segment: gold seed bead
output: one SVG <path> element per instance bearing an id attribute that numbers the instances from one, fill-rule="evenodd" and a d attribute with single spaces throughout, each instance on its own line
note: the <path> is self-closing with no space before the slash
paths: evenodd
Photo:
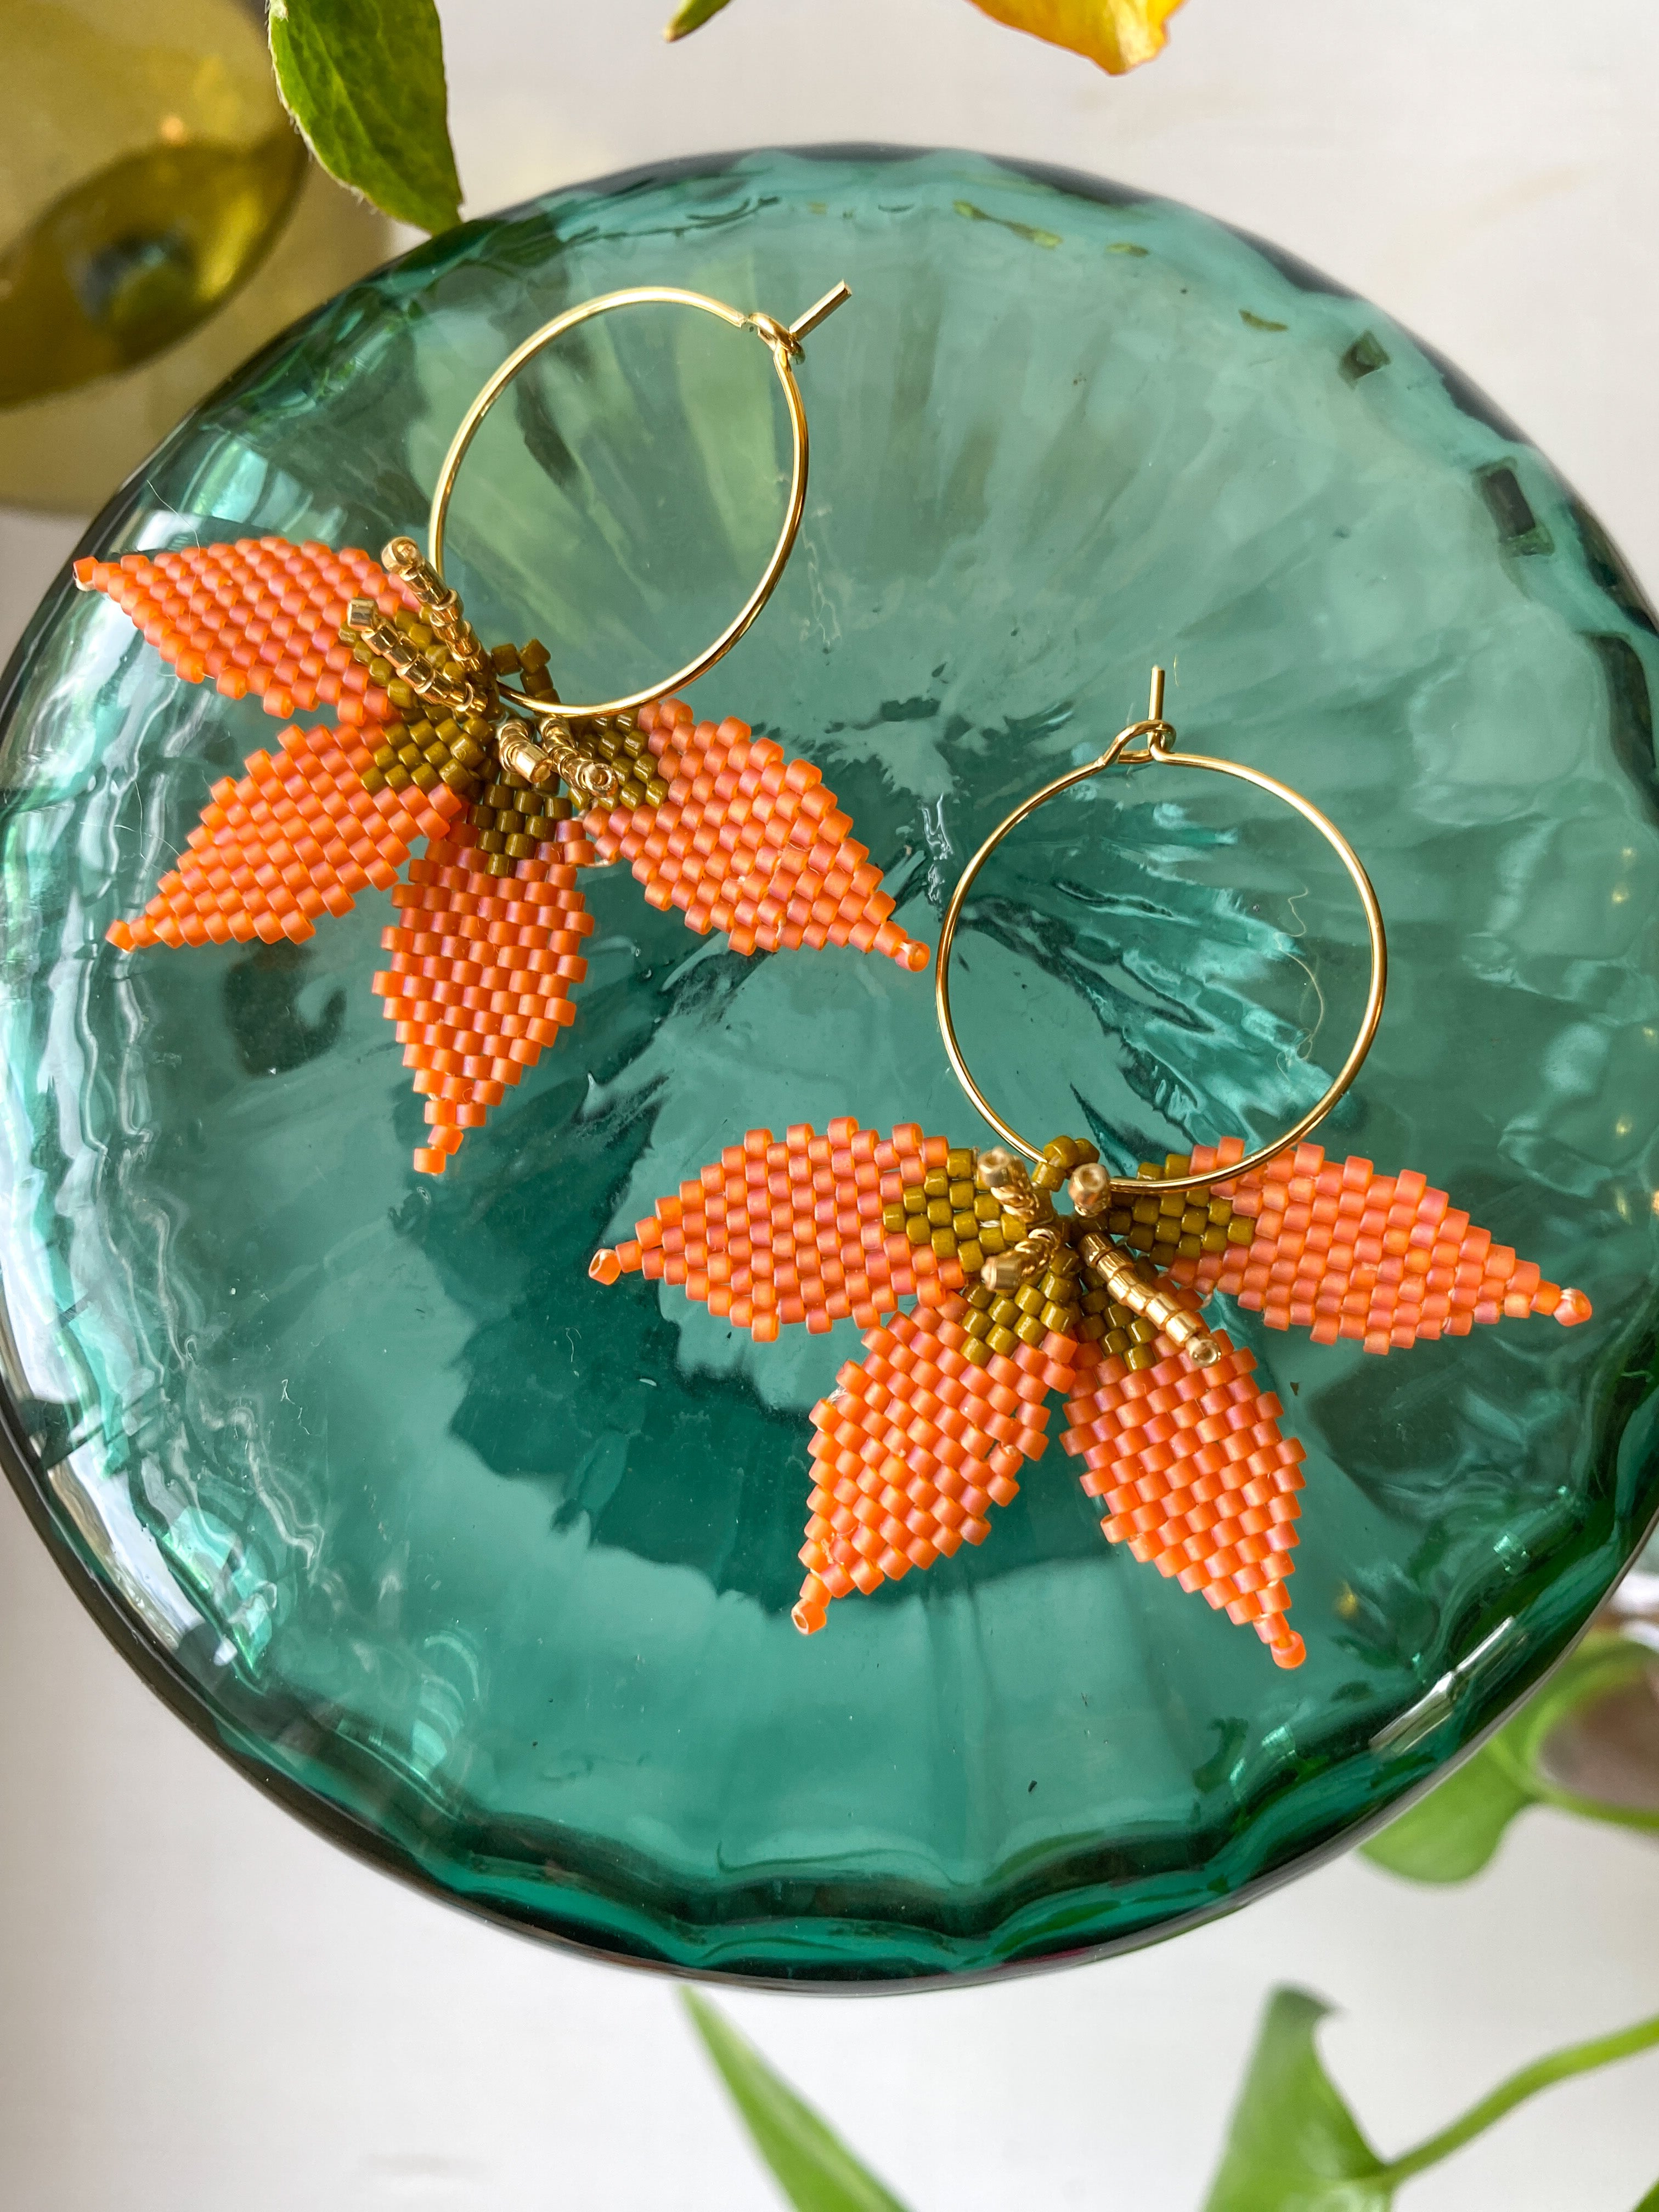
<path id="1" fill-rule="evenodd" d="M 1026 1180 L 1024 1167 L 1012 1152 L 1002 1147 L 990 1147 L 978 1154 L 976 1177 L 981 1185 L 988 1190 L 999 1192 L 1022 1188 Z"/>
<path id="2" fill-rule="evenodd" d="M 883 1207 L 882 1220 L 884 1231 L 890 1234 L 900 1232 L 904 1229 L 907 1217 L 905 1208 L 902 1202 L 896 1201 Z"/>
<path id="3" fill-rule="evenodd" d="M 946 1194 L 954 1211 L 973 1208 L 975 1194 L 971 1181 L 951 1177 L 947 1181 Z"/>
<path id="4" fill-rule="evenodd" d="M 983 1284 L 975 1284 L 963 1291 L 963 1294 L 967 1302 L 976 1310 L 988 1310 L 994 1302 L 993 1293 L 984 1287 Z"/>
<path id="5" fill-rule="evenodd" d="M 931 1228 L 924 1212 L 907 1215 L 906 1231 L 908 1241 L 912 1245 L 919 1248 L 930 1242 Z"/>
<path id="6" fill-rule="evenodd" d="M 1000 1326 L 994 1327 L 986 1340 L 993 1351 L 1006 1357 L 1012 1354 L 1017 1349 L 1020 1340 L 1012 1329 Z"/>
<path id="7" fill-rule="evenodd" d="M 1150 1346 L 1144 1343 L 1133 1344 L 1124 1357 L 1127 1366 L 1133 1371 L 1143 1371 L 1155 1364 L 1157 1356 Z"/>
<path id="8" fill-rule="evenodd" d="M 953 1183 L 973 1179 L 975 1153 L 969 1148 L 954 1148 L 948 1152 L 945 1165 L 946 1175 Z"/>
<path id="9" fill-rule="evenodd" d="M 1078 1320 L 1078 1309 L 1051 1303 L 1042 1307 L 1040 1317 L 1048 1329 L 1060 1334 L 1071 1334 L 1073 1323 Z"/>
<path id="10" fill-rule="evenodd" d="M 927 1198 L 931 1200 L 945 1197 L 949 1188 L 949 1179 L 942 1169 L 934 1169 L 927 1174 L 921 1187 Z"/>
<path id="11" fill-rule="evenodd" d="M 907 1214 L 925 1213 L 928 1202 L 923 1188 L 920 1184 L 905 1187 L 902 1197 L 902 1204 Z"/>
<path id="12" fill-rule="evenodd" d="M 1074 1210 L 1086 1217 L 1095 1217 L 1109 1204 L 1111 1194 L 1109 1175 L 1097 1161 L 1079 1164 L 1069 1176 L 1067 1188 Z"/>
<path id="13" fill-rule="evenodd" d="M 1027 1316 L 1018 1325 L 1014 1333 L 1017 1339 L 1032 1348 L 1039 1347 L 1048 1333 L 1041 1317 Z"/>
<path id="14" fill-rule="evenodd" d="M 1114 1237 L 1120 1237 L 1126 1235 L 1133 1224 L 1133 1213 L 1127 1206 L 1115 1206 L 1106 1218 L 1106 1227 Z"/>
<path id="15" fill-rule="evenodd" d="M 978 1231 L 978 1241 L 986 1256 L 994 1256 L 1006 1249 L 1000 1226 L 994 1223 L 981 1223 Z"/>
<path id="16" fill-rule="evenodd" d="M 1226 1231 L 1228 1243 L 1237 1244 L 1247 1244 L 1252 1242 L 1255 1234 L 1255 1220 L 1243 1217 L 1236 1217 L 1227 1224 Z"/>
<path id="17" fill-rule="evenodd" d="M 988 1342 L 970 1336 L 963 1347 L 963 1357 L 976 1367 L 986 1367 L 993 1356 L 993 1349 Z"/>
<path id="18" fill-rule="evenodd" d="M 386 786 L 395 793 L 409 788 L 411 781 L 410 771 L 400 763 L 386 772 Z"/>
<path id="19" fill-rule="evenodd" d="M 965 1273 L 970 1275 L 978 1271 L 983 1263 L 985 1256 L 983 1247 L 978 1240 L 971 1236 L 958 1238 L 956 1255 Z"/>
<path id="20" fill-rule="evenodd" d="M 951 1224 L 958 1239 L 968 1239 L 976 1237 L 978 1231 L 978 1224 L 976 1217 L 971 1210 L 954 1212 Z"/>
<path id="21" fill-rule="evenodd" d="M 935 1255 L 941 1258 L 953 1256 L 957 1249 L 956 1240 L 953 1231 L 947 1227 L 936 1227 L 933 1232 L 930 1241 Z"/>

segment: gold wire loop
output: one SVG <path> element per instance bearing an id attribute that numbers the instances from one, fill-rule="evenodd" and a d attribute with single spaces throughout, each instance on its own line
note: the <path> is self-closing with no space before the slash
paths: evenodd
<path id="1" fill-rule="evenodd" d="M 1249 784 L 1286 803 L 1321 834 L 1340 858 L 1360 898 L 1370 939 L 1371 975 L 1358 1034 L 1334 1080 L 1318 1102 L 1285 1133 L 1229 1167 L 1220 1179 L 1215 1171 L 1158 1178 L 1158 1189 L 1199 1189 L 1252 1171 L 1303 1140 L 1351 1087 L 1375 1039 L 1386 991 L 1388 957 L 1382 916 L 1370 880 L 1352 848 L 1333 823 L 1299 793 L 1262 772 L 1234 762 L 1175 750 L 1175 728 L 1163 720 L 1164 671 L 1153 669 L 1149 718 L 1122 729 L 1101 756 L 1056 778 L 1027 798 L 994 829 L 967 865 L 955 889 L 942 922 L 936 958 L 935 1007 L 945 1048 L 958 1080 L 985 1121 L 1028 1159 L 1038 1162 L 1043 1155 L 994 1109 L 969 1072 L 957 1037 L 950 1001 L 949 960 L 968 890 L 989 856 L 1012 831 L 1050 799 L 1111 767 L 1170 764 L 1219 774 Z M 1149 1185 L 1143 1178 L 1110 1178 L 1112 1193 L 1144 1194 Z"/>
<path id="2" fill-rule="evenodd" d="M 510 382 L 536 356 L 577 327 L 605 313 L 651 303 L 685 307 L 712 315 L 734 330 L 752 331 L 769 348 L 789 414 L 793 448 L 790 485 L 784 523 L 759 581 L 737 615 L 707 648 L 685 666 L 632 694 L 594 704 L 552 703 L 508 694 L 516 710 L 534 716 L 544 726 L 623 713 L 681 690 L 708 670 L 744 635 L 770 596 L 792 551 L 804 510 L 810 456 L 806 415 L 793 368 L 807 336 L 852 295 L 842 282 L 788 325 L 762 312 L 750 314 L 704 295 L 672 287 L 635 287 L 595 297 L 552 319 L 525 340 L 493 374 L 468 407 L 439 471 L 428 523 L 428 556 L 433 569 L 441 580 L 445 527 L 448 507 L 461 464 L 489 411 Z"/>

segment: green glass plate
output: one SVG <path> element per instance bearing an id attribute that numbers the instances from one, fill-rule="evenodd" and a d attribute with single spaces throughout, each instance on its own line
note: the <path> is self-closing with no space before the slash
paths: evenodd
<path id="1" fill-rule="evenodd" d="M 1255 1638 L 1103 1543 L 1071 1461 L 1050 1453 L 978 1550 L 794 1632 L 811 1406 L 857 1345 L 852 1327 L 760 1348 L 659 1285 L 589 1282 L 587 1257 L 745 1127 L 851 1115 L 981 1142 L 933 1030 L 928 981 L 848 951 L 742 958 L 648 908 L 625 872 L 589 878 L 598 930 L 577 1024 L 435 1183 L 410 1170 L 421 1113 L 369 986 L 390 905 L 373 893 L 304 947 L 116 954 L 105 927 L 141 906 L 217 779 L 274 732 L 256 707 L 179 684 L 109 604 L 58 587 L 14 662 L 3 702 L 4 1275 L 15 1480 L 76 1585 L 159 1689 L 249 1774 L 319 1826 L 469 1909 L 617 1956 L 799 1982 L 959 1977 L 1141 1941 L 1224 1909 L 1352 1838 L 1495 1721 L 1560 1654 L 1638 1547 L 1659 1502 L 1653 1411 L 1659 1043 L 1653 620 L 1601 532 L 1528 444 L 1378 312 L 1190 210 L 966 155 L 764 154 L 639 174 L 459 229 L 342 295 L 182 424 L 90 533 L 100 554 L 266 532 L 368 546 L 422 525 L 439 459 L 467 400 L 513 343 L 564 306 L 615 286 L 668 281 L 792 317 L 842 276 L 855 296 L 807 348 L 814 471 L 802 542 L 771 609 L 696 695 L 818 763 L 924 937 L 967 854 L 1012 802 L 1141 712 L 1149 663 L 1165 661 L 1182 738 L 1296 784 L 1351 835 L 1376 880 L 1395 963 L 1380 1042 L 1323 1141 L 1431 1177 L 1497 1235 L 1595 1301 L 1588 1327 L 1520 1321 L 1381 1359 L 1226 1318 L 1259 1352 L 1309 1457 L 1294 1602 L 1308 1662 L 1279 1673 Z M 956 987 L 965 1044 L 1016 1126 L 1093 1134 L 1114 1164 L 1225 1134 L 1267 1138 L 1317 1096 L 1347 1046 L 1365 981 L 1362 922 L 1328 855 L 1292 817 L 1163 770 L 1087 787 L 1027 823 L 975 888 Z M 485 636 L 543 635 L 568 696 L 613 696 L 688 656 L 738 605 L 775 528 L 788 441 L 763 348 L 695 318 L 653 310 L 545 362 L 491 418 L 462 477 L 451 525 L 457 576 Z"/>

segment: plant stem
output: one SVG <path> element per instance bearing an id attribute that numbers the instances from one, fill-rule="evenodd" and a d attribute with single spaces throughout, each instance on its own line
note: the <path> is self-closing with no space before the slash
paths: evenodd
<path id="1" fill-rule="evenodd" d="M 1636 2054 L 1659 2043 L 1659 2015 L 1623 2030 L 1577 2045 L 1547 2056 L 1518 2070 L 1449 2126 L 1390 2163 L 1378 2179 L 1394 2186 L 1445 2159 L 1481 2133 L 1513 2108 L 1553 2083 Z"/>

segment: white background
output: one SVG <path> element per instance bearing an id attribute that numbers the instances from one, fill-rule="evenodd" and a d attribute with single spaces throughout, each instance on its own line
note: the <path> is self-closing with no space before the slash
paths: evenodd
<path id="1" fill-rule="evenodd" d="M 585 1965 L 473 1925 L 362 1869 L 270 1808 L 147 1697 L 79 1612 L 7 1496 L 0 1516 L 0 2204 L 23 2212 L 332 2212 L 757 2211 L 777 2202 L 725 2112 L 665 1982 Z M 656 36 L 669 0 L 447 0 L 454 132 L 471 212 L 656 155 L 751 143 L 858 139 L 975 145 L 1092 170 L 1186 199 L 1286 246 L 1382 304 L 1484 385 L 1577 484 L 1652 586 L 1659 579 L 1659 468 L 1651 428 L 1659 313 L 1659 9 L 1636 0 L 1188 0 L 1164 59 L 1122 82 L 993 25 L 961 0 L 744 0 L 673 51 Z M 874 2001 L 734 1996 L 729 2008 L 920 2212 L 1054 2206 L 1196 2212 L 1262 1997 L 1276 1980 L 1300 1980 L 1340 2004 L 1324 2047 L 1372 2136 L 1389 2152 L 1430 2131 L 1523 2058 L 1659 2009 L 1659 1854 L 1639 1841 L 1530 1814 L 1480 1882 L 1436 1893 L 1344 1862 L 1214 1928 L 1127 1960 L 984 1991 Z M 1402 2197 L 1403 2212 L 1628 2212 L 1659 2173 L 1659 2054 L 1551 2094 Z M 0 517 L 0 632 L 9 642 L 76 532 L 60 523 Z"/>

